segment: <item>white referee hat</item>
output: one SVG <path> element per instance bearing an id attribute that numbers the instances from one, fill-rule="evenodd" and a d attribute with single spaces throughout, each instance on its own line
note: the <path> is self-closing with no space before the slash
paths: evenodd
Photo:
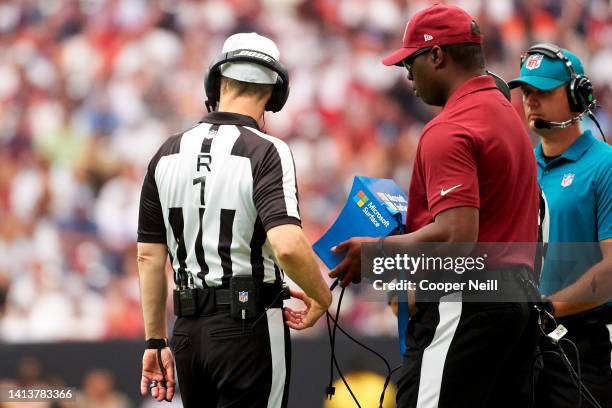
<path id="1" fill-rule="evenodd" d="M 222 65 L 220 68 L 222 76 L 245 82 L 264 84 L 275 84 L 277 80 L 278 74 L 272 70 L 264 66 L 249 62 L 230 62 Z M 235 34 L 227 38 L 223 46 L 222 52 L 224 53 L 242 49 L 257 51 L 264 53 L 278 61 L 280 56 L 280 51 L 274 42 L 268 38 L 253 32 L 251 33 L 241 33 Z"/>

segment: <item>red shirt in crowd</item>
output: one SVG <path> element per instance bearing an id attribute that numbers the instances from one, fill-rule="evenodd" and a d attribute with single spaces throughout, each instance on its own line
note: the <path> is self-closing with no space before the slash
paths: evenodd
<path id="1" fill-rule="evenodd" d="M 432 222 L 439 213 L 452 208 L 466 206 L 479 208 L 479 227 L 478 242 L 532 243 L 537 241 L 538 204 L 537 168 L 530 140 L 521 120 L 513 107 L 496 87 L 494 80 L 488 76 L 480 76 L 468 80 L 453 92 L 440 114 L 430 121 L 424 129 L 419 143 L 410 186 L 407 222 L 407 232 L 413 232 Z M 488 266 L 505 267 L 522 264 L 533 267 L 535 246 L 527 250 L 510 249 L 496 254 L 495 259 L 489 259 Z"/>

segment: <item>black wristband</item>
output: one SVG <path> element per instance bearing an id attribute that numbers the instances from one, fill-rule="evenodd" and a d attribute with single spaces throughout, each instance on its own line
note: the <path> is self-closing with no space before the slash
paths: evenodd
<path id="1" fill-rule="evenodd" d="M 146 342 L 146 349 L 162 349 L 166 347 L 167 347 L 167 340 L 165 339 L 157 339 L 153 338 L 151 339 L 147 339 Z"/>

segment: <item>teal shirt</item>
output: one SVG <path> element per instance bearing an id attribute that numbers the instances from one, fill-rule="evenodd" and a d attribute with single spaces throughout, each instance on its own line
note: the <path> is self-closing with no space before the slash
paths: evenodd
<path id="1" fill-rule="evenodd" d="M 563 154 L 547 163 L 543 155 L 541 145 L 536 146 L 535 153 L 538 166 L 538 180 L 548 205 L 549 226 L 548 237 L 549 247 L 541 274 L 540 289 L 544 295 L 550 295 L 573 283 L 593 265 L 603 259 L 598 242 L 612 238 L 612 147 L 597 139 L 589 131 L 585 131 Z"/>

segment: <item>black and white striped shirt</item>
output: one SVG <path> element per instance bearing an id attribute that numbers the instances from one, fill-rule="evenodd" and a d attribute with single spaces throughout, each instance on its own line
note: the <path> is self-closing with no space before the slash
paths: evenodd
<path id="1" fill-rule="evenodd" d="M 285 142 L 260 131 L 257 122 L 251 117 L 227 112 L 214 112 L 209 114 L 195 127 L 166 141 L 150 162 L 141 192 L 138 234 L 138 243 L 166 243 L 174 271 L 184 270 L 191 274 L 198 287 L 228 287 L 230 276 L 252 274 L 258 283 L 270 283 L 282 280 L 281 272 L 265 233 L 271 228 L 283 224 L 300 225 L 296 176 L 292 154 Z"/>

